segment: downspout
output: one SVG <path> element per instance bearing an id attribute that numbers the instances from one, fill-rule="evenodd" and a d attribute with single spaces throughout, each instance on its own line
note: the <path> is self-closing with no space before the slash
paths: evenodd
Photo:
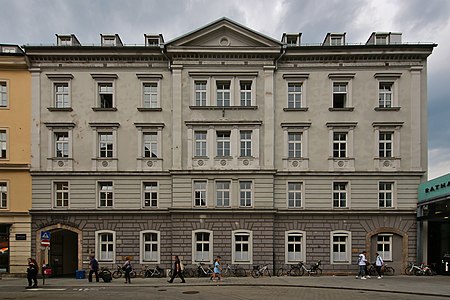
<path id="1" fill-rule="evenodd" d="M 280 55 L 279 56 L 275 61 L 275 72 L 278 68 L 278 61 L 285 55 L 287 48 L 287 44 L 283 44 L 282 46 L 282 50 Z"/>
<path id="2" fill-rule="evenodd" d="M 160 44 L 160 49 L 163 56 L 167 59 L 168 63 L 168 70 L 171 70 L 171 59 L 167 56 L 166 51 L 166 49 L 165 44 Z"/>

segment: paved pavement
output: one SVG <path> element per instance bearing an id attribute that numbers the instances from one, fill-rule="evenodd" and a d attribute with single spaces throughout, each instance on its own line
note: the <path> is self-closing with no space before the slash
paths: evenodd
<path id="1" fill-rule="evenodd" d="M 213 282 L 206 278 L 186 278 L 186 284 L 181 284 L 180 280 L 177 278 L 173 284 L 168 283 L 166 278 L 136 278 L 132 280 L 132 284 L 128 285 L 124 283 L 123 279 L 115 279 L 109 283 L 99 282 L 90 283 L 85 279 L 59 278 L 46 278 L 44 286 L 41 278 L 39 281 L 40 288 L 49 290 L 50 291 L 64 288 L 68 289 L 99 288 L 140 287 L 166 288 L 170 286 L 188 288 L 221 285 L 225 287 L 253 287 L 255 286 L 280 288 L 285 287 L 302 287 L 316 289 L 360 291 L 372 291 L 380 293 L 404 295 L 420 295 L 433 296 L 445 298 L 450 298 L 450 276 L 411 276 L 399 275 L 378 279 L 373 277 L 366 280 L 357 279 L 353 276 L 289 277 L 290 276 L 278 277 L 263 277 L 259 278 L 245 277 L 234 277 L 226 278 L 219 282 Z M 22 278 L 3 278 L 0 282 L 0 292 L 6 290 L 24 287 L 26 283 L 26 279 Z"/>

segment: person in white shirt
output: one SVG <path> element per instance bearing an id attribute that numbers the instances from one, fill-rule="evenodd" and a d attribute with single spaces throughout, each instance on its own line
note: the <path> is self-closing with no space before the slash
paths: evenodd
<path id="1" fill-rule="evenodd" d="M 378 279 L 381 279 L 383 277 L 381 273 L 381 269 L 384 263 L 383 259 L 382 258 L 378 252 L 376 254 L 376 260 L 375 264 L 377 273 L 378 275 Z"/>
<path id="2" fill-rule="evenodd" d="M 358 260 L 359 271 L 357 276 L 356 277 L 357 279 L 360 278 L 365 280 L 366 278 L 365 270 L 367 262 L 366 256 L 367 252 L 366 251 L 362 251 L 359 255 Z"/>

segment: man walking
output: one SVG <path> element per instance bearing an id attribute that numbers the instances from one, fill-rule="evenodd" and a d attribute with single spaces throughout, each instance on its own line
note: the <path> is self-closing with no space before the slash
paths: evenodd
<path id="1" fill-rule="evenodd" d="M 90 269 L 88 278 L 89 282 L 92 282 L 92 274 L 95 273 L 96 281 L 97 282 L 99 282 L 99 277 L 98 272 L 99 266 L 98 262 L 95 258 L 93 254 L 91 254 L 90 257 L 89 267 Z"/>
<path id="2" fill-rule="evenodd" d="M 359 278 L 364 280 L 367 279 L 365 275 L 365 270 L 367 262 L 366 256 L 367 252 L 365 251 L 361 251 L 363 252 L 359 254 L 358 261 L 359 271 L 357 277 L 356 275 L 357 280 Z"/>

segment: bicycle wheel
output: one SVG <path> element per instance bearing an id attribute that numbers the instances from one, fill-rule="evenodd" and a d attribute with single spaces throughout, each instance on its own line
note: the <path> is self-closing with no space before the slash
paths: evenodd
<path id="1" fill-rule="evenodd" d="M 405 274 L 408 275 L 414 275 L 415 273 L 411 267 L 407 267 L 406 269 L 405 267 Z"/>
<path id="2" fill-rule="evenodd" d="M 132 270 L 130 273 L 130 278 L 136 278 L 137 274 L 136 275 L 136 271 Z"/>
<path id="3" fill-rule="evenodd" d="M 264 276 L 264 273 L 270 277 L 271 277 L 270 270 L 269 269 L 265 269 L 263 273 Z"/>
<path id="4" fill-rule="evenodd" d="M 390 267 L 385 267 L 384 272 L 383 274 L 387 276 L 392 276 L 396 273 L 395 272 L 394 268 Z"/>
<path id="5" fill-rule="evenodd" d="M 141 270 L 139 273 L 139 277 L 144 278 L 146 278 L 146 270 L 144 269 L 145 270 Z"/>
<path id="6" fill-rule="evenodd" d="M 115 279 L 117 279 L 121 277 L 122 277 L 122 272 L 117 270 L 116 272 L 115 270 L 112 274 L 112 277 Z"/>
<path id="7" fill-rule="evenodd" d="M 247 275 L 247 274 L 245 270 L 245 269 L 240 267 L 241 268 L 237 268 L 235 271 L 235 276 L 238 277 L 246 277 Z"/>
<path id="8" fill-rule="evenodd" d="M 185 269 L 185 273 L 187 277 L 194 277 L 194 270 L 192 269 Z"/>
<path id="9" fill-rule="evenodd" d="M 303 276 L 305 272 L 304 268 L 303 267 L 301 268 L 295 268 L 298 269 L 297 276 Z"/>
<path id="10" fill-rule="evenodd" d="M 321 276 L 322 274 L 322 270 L 321 268 L 317 268 L 317 269 L 311 272 L 310 275 L 315 276 Z"/>
<path id="11" fill-rule="evenodd" d="M 285 269 L 282 268 L 278 269 L 276 276 L 277 275 L 279 277 L 284 275 L 284 270 Z"/>
<path id="12" fill-rule="evenodd" d="M 425 275 L 428 276 L 433 276 L 433 274 L 431 270 L 432 269 L 427 268 L 424 272 Z"/>
<path id="13" fill-rule="evenodd" d="M 261 274 L 260 274 L 259 270 L 252 270 L 251 274 L 253 278 L 259 278 Z"/>
<path id="14" fill-rule="evenodd" d="M 289 275 L 292 276 L 299 276 L 303 275 L 304 270 L 297 267 L 294 267 L 289 271 Z"/>

